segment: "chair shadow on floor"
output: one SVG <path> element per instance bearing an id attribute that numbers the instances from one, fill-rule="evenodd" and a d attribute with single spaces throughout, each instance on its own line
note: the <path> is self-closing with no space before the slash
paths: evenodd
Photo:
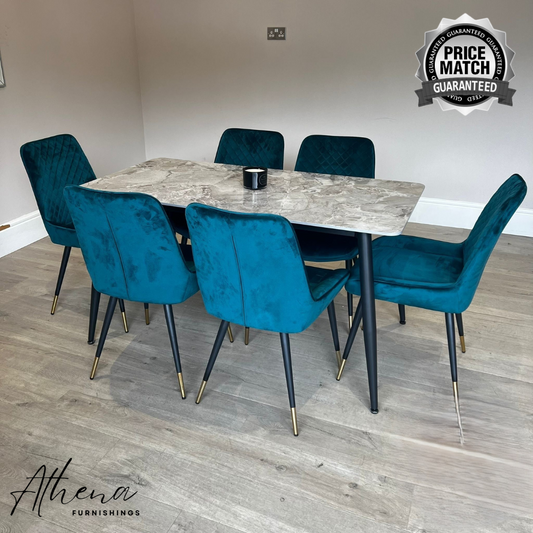
<path id="1" fill-rule="evenodd" d="M 109 331 L 109 341 L 106 347 L 111 353 L 105 353 L 94 382 L 109 381 L 109 391 L 117 403 L 163 421 L 194 428 L 255 432 L 270 431 L 286 431 L 286 394 L 283 362 L 279 349 L 279 337 L 276 333 L 253 330 L 254 342 L 247 346 L 242 343 L 230 343 L 226 337 L 222 346 L 216 372 L 212 378 L 212 387 L 205 394 L 213 399 L 197 406 L 191 396 L 182 402 L 177 389 L 163 312 L 158 306 L 152 306 L 152 323 L 146 328 L 133 327 L 137 322 L 142 323 L 142 305 L 132 306 L 130 333 L 123 334 L 114 322 Z M 306 334 L 294 336 L 293 361 L 295 372 L 295 388 L 304 411 L 307 403 L 320 392 L 324 382 L 329 382 L 329 387 L 335 387 L 336 362 L 329 337 L 329 323 L 326 310 L 315 325 L 308 330 L 314 336 L 307 340 Z M 176 309 L 175 317 L 180 353 L 191 391 L 201 384 L 203 374 L 220 321 L 205 312 L 200 294 L 191 297 L 191 303 Z M 306 347 L 319 336 L 318 327 L 322 338 L 318 344 L 313 343 L 313 359 L 308 361 Z M 235 326 L 235 337 L 244 336 L 244 328 Z M 126 338 L 128 344 L 117 349 L 116 343 L 123 344 Z M 101 311 L 98 325 L 104 317 Z"/>

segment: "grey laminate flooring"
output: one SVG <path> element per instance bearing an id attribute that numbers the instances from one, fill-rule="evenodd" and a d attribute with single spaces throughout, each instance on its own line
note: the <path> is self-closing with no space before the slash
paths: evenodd
<path id="1" fill-rule="evenodd" d="M 461 446 L 455 417 L 443 315 L 408 307 L 406 326 L 399 325 L 396 306 L 381 302 L 377 304 L 380 413 L 372 416 L 368 408 L 368 391 L 362 339 L 359 334 L 341 382 L 335 382 L 336 365 L 326 313 L 309 330 L 291 338 L 300 436 L 292 436 L 279 336 L 252 330 L 250 346 L 244 346 L 242 328 L 234 326 L 235 344 L 225 341 L 200 406 L 194 403 L 219 322 L 205 312 L 200 295 L 174 308 L 188 399 L 180 399 L 162 308 L 152 305 L 152 323 L 145 326 L 143 304 L 126 303 L 131 333 L 125 334 L 117 311 L 94 382 L 88 380 L 95 348 L 86 344 L 90 282 L 79 250 L 73 250 L 55 317 L 49 313 L 62 250 L 45 239 L 0 260 L 0 532 L 77 532 L 366 533 L 524 533 L 533 531 L 533 239 L 503 236 L 488 264 L 473 304 L 464 315 L 468 352 L 459 355 L 459 384 L 466 443 Z M 119 485 L 138 491 L 131 500 L 102 504 L 86 499 L 63 505 L 44 496 L 40 519 L 32 508 L 34 495 L 26 494 L 12 517 L 13 491 L 21 491 L 39 467 L 61 468 L 70 457 L 72 462 L 58 489 L 65 488 L 69 500 L 82 485 L 110 496 Z M 455 241 L 464 239 L 465 231 L 410 224 L 408 233 Z M 72 516 L 73 510 L 136 510 L 140 516 Z M 342 346 L 347 337 L 345 296 L 342 292 L 336 300 Z M 98 332 L 106 303 L 103 297 Z"/>

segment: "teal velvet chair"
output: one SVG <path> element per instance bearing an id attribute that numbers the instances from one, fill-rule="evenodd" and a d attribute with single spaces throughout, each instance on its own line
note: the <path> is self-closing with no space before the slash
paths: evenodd
<path id="1" fill-rule="evenodd" d="M 401 305 L 408 305 L 445 313 L 445 318 L 455 406 L 462 443 L 463 435 L 459 403 L 454 315 L 458 320 L 471 303 L 489 257 L 503 230 L 525 197 L 527 191 L 526 182 L 516 173 L 502 185 L 487 204 L 466 240 L 462 243 L 456 244 L 409 236 L 381 237 L 373 240 L 373 261 L 376 298 Z M 360 300 L 344 352 L 337 379 L 340 380 L 361 320 L 362 309 Z M 361 295 L 359 266 L 356 262 L 346 286 L 348 293 Z"/>
<path id="2" fill-rule="evenodd" d="M 283 217 L 265 214 L 245 214 L 226 211 L 198 204 L 191 204 L 186 209 L 199 285 L 207 312 L 222 320 L 218 332 L 197 398 L 196 403 L 200 401 L 230 322 L 248 327 L 281 333 L 280 334 L 294 435 L 298 435 L 289 335 L 305 331 L 327 307 L 336 352 L 339 361 L 340 355 L 334 305 L 334 299 L 348 278 L 348 271 L 344 269 L 330 270 L 308 267 L 303 262 L 297 240 L 291 224 Z"/>
<path id="3" fill-rule="evenodd" d="M 192 256 L 187 259 L 177 241 L 174 232 L 161 204 L 153 196 L 137 193 L 116 193 L 99 191 L 76 186 L 70 186 L 65 189 L 65 197 L 69 207 L 87 268 L 96 290 L 110 297 L 90 377 L 94 378 L 118 298 L 163 305 L 182 399 L 186 397 L 180 360 L 172 305 L 183 302 L 198 291 L 198 286 Z"/>
<path id="4" fill-rule="evenodd" d="M 92 181 L 96 179 L 94 172 L 78 141 L 71 134 L 62 134 L 24 144 L 20 150 L 21 157 L 30 181 L 44 225 L 52 242 L 64 247 L 63 255 L 50 314 L 54 315 L 72 247 L 79 248 L 78 238 L 67 206 L 63 196 L 63 190 L 66 185 L 78 185 Z M 91 299 L 91 323 L 89 329 L 89 343 L 94 342 L 94 330 L 99 297 L 93 289 Z M 125 311 L 124 303 L 121 299 L 120 304 L 125 332 L 129 331 Z"/>
<path id="5" fill-rule="evenodd" d="M 311 135 L 304 139 L 300 148 L 294 170 L 304 172 L 370 178 L 375 178 L 375 152 L 373 143 L 369 138 L 317 135 Z M 345 261 L 347 268 L 351 268 L 354 259 L 358 253 L 358 245 L 357 238 L 302 228 L 298 228 L 296 232 L 304 260 L 315 262 L 328 262 Z M 351 328 L 353 313 L 353 298 L 348 294 L 348 313 L 349 325 Z"/>
<path id="6" fill-rule="evenodd" d="M 27 143 L 21 147 L 20 154 L 31 184 L 44 225 L 52 242 L 65 247 L 64 251 L 52 306 L 51 315 L 55 313 L 59 295 L 72 247 L 80 247 L 71 217 L 63 197 L 63 190 L 66 185 L 77 185 L 92 181 L 96 178 L 91 166 L 78 142 L 72 135 L 63 134 Z"/>

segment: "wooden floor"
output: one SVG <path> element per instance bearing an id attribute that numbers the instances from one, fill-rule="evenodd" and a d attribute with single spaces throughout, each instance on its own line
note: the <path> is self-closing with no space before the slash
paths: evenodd
<path id="1" fill-rule="evenodd" d="M 363 344 L 359 334 L 341 382 L 335 381 L 336 363 L 326 313 L 307 332 L 291 337 L 300 437 L 293 437 L 278 334 L 252 331 L 250 346 L 243 346 L 243 329 L 234 325 L 235 344 L 225 341 L 200 406 L 194 402 L 219 322 L 205 313 L 200 295 L 174 308 L 188 399 L 180 399 L 162 307 L 152 306 L 152 324 L 145 326 L 143 304 L 126 303 L 131 333 L 125 334 L 117 311 L 95 381 L 88 381 L 95 348 L 86 344 L 90 283 L 79 250 L 73 250 L 55 317 L 49 313 L 62 250 L 45 239 L 0 260 L 0 531 L 4 532 L 295 533 L 482 533 L 524 533 L 533 531 L 533 239 L 503 236 L 488 264 L 473 304 L 464 315 L 468 352 L 459 355 L 459 386 L 466 442 L 461 447 L 454 408 L 443 315 L 407 307 L 407 325 L 399 326 L 396 306 L 381 302 L 377 304 L 380 414 L 370 414 Z M 44 497 L 40 519 L 32 508 L 34 495 L 26 494 L 12 517 L 13 491 L 22 491 L 41 464 L 47 465 L 47 475 L 73 458 L 62 485 L 69 500 L 82 485 L 111 496 L 119 485 L 139 491 L 132 499 L 104 504 L 85 499 L 67 504 Z M 410 224 L 409 233 L 458 242 L 465 237 L 463 231 Z M 139 510 L 139 516 L 73 516 L 73 510 Z M 342 346 L 347 337 L 345 296 L 342 292 L 336 300 Z"/>

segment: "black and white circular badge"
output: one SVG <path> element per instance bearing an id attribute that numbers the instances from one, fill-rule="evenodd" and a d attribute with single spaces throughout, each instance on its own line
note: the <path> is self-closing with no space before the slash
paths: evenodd
<path id="1" fill-rule="evenodd" d="M 435 98 L 443 111 L 455 109 L 466 116 L 475 109 L 488 111 L 495 100 L 502 104 L 512 106 L 512 97 L 516 90 L 509 88 L 509 81 L 515 76 L 511 64 L 515 52 L 507 46 L 505 32 L 494 29 L 488 18 L 476 20 L 465 14 L 455 20 L 443 18 L 438 28 L 425 33 L 425 44 L 416 54 L 420 64 L 416 76 L 422 83 L 422 88 L 415 91 L 419 98 L 418 107 L 432 104 Z"/>

